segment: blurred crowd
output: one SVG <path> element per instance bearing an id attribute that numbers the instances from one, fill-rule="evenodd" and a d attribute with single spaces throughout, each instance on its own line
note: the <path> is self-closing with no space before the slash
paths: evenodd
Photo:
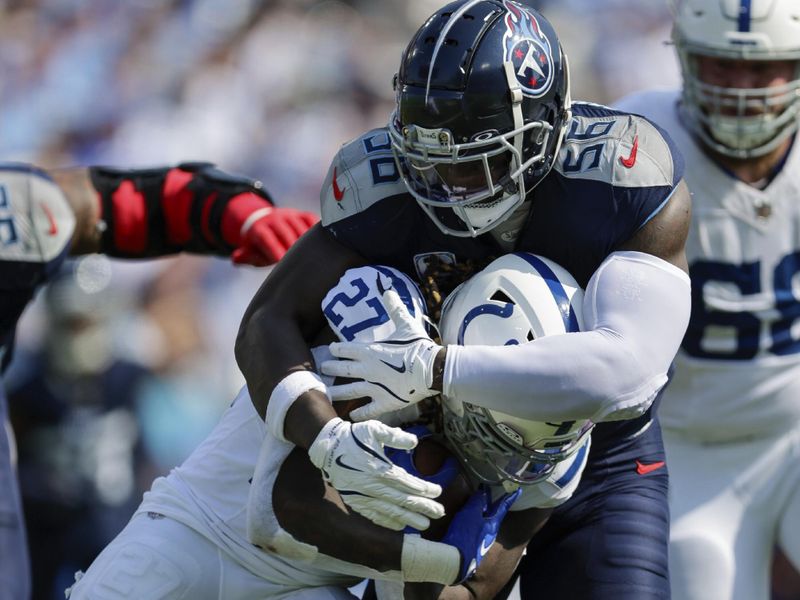
<path id="1" fill-rule="evenodd" d="M 33 162 L 47 168 L 94 164 L 149 166 L 201 159 L 263 180 L 277 203 L 315 211 L 329 162 L 341 144 L 365 130 L 385 124 L 393 105 L 392 77 L 409 38 L 441 0 L 0 0 L 0 158 Z M 207 433 L 243 381 L 233 358 L 233 343 L 241 316 L 266 272 L 234 267 L 223 260 L 185 256 L 151 263 L 123 263 L 93 256 L 67 264 L 60 279 L 29 310 L 20 327 L 17 355 L 6 382 L 18 442 L 20 475 L 31 540 L 36 598 L 58 598 L 78 567 L 84 566 L 121 527 L 153 478 L 180 462 Z M 666 3 L 631 0 L 545 0 L 534 2 L 553 22 L 571 59 L 573 97 L 605 103 L 642 87 L 678 85 L 678 74 L 669 40 L 669 13 Z"/>

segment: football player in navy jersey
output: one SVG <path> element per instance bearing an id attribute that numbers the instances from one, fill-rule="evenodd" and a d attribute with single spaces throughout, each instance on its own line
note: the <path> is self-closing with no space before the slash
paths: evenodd
<path id="1" fill-rule="evenodd" d="M 442 7 L 424 23 L 404 52 L 395 82 L 397 108 L 386 127 L 371 131 L 344 146 L 334 159 L 322 192 L 322 223 L 301 240 L 271 274 L 247 310 L 237 342 L 237 357 L 257 410 L 291 442 L 308 449 L 312 461 L 354 510 L 395 530 L 413 522 L 418 528 L 442 513 L 438 487 L 389 468 L 383 447 L 412 448 L 416 439 L 402 432 L 382 429 L 380 435 L 354 434 L 353 425 L 336 417 L 331 401 L 367 396 L 372 401 L 350 415 L 365 420 L 434 395 L 533 420 L 568 424 L 585 418 L 597 423 L 588 464 L 575 497 L 559 508 L 529 547 L 522 596 L 577 598 L 669 598 L 667 543 L 668 536 L 667 473 L 655 408 L 689 318 L 690 292 L 684 248 L 690 217 L 690 196 L 682 179 L 683 161 L 666 134 L 647 119 L 596 105 L 570 102 L 567 61 L 552 26 L 535 10 L 513 0 L 459 0 Z M 400 323 L 393 335 L 378 343 L 337 342 L 330 347 L 336 359 L 322 364 L 323 373 L 360 380 L 326 388 L 313 373 L 308 343 L 324 324 L 318 310 L 320 299 L 347 268 L 376 262 L 436 280 L 440 272 L 467 274 L 498 255 L 515 251 L 533 252 L 562 264 L 585 289 L 585 331 L 510 346 L 441 346 L 415 328 Z M 356 302 L 364 292 L 355 286 L 349 301 Z M 389 318 L 376 307 L 374 319 Z"/>
<path id="2" fill-rule="evenodd" d="M 187 163 L 174 168 L 127 170 L 99 167 L 48 172 L 23 164 L 0 164 L 0 345 L 0 363 L 4 369 L 10 360 L 16 323 L 37 290 L 59 267 L 67 254 L 102 252 L 115 257 L 138 258 L 161 256 L 182 251 L 231 256 L 234 262 L 266 266 L 279 260 L 293 242 L 317 220 L 314 215 L 289 208 L 275 208 L 261 183 L 225 173 L 206 163 Z M 29 597 L 29 572 L 18 490 L 12 465 L 9 440 L 4 426 L 0 438 L 0 599 L 23 600 Z M 0 388 L 0 422 L 6 423 L 6 401 Z"/>

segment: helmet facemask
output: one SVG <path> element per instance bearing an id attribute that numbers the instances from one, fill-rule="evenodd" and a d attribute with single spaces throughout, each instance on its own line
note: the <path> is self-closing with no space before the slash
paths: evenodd
<path id="1" fill-rule="evenodd" d="M 558 463 L 571 457 L 582 445 L 592 428 L 591 422 L 586 421 L 576 427 L 568 428 L 563 435 L 547 437 L 537 444 L 524 445 L 520 434 L 505 422 L 510 419 L 507 415 L 466 403 L 454 406 L 452 401 L 446 402 L 443 411 L 443 424 L 445 435 L 464 466 L 481 482 L 494 485 L 509 481 L 521 485 L 529 485 L 537 483 L 548 477 Z"/>
<path id="2" fill-rule="evenodd" d="M 404 53 L 395 83 L 397 106 L 388 126 L 399 173 L 410 193 L 443 234 L 460 237 L 473 237 L 486 233 L 510 217 L 553 166 L 570 115 L 569 82 L 567 61 L 552 25 L 533 9 L 514 0 L 457 0 L 438 10 L 420 29 Z"/>
<path id="3" fill-rule="evenodd" d="M 446 129 L 427 129 L 413 125 L 400 128 L 394 115 L 389 128 L 394 155 L 400 174 L 409 192 L 444 233 L 461 237 L 472 237 L 486 232 L 506 219 L 524 200 L 529 190 L 526 181 L 526 173 L 538 164 L 543 163 L 553 129 L 552 125 L 544 121 L 533 121 L 504 134 L 492 132 L 477 135 L 472 142 L 454 143 L 452 132 Z M 454 229 L 443 222 L 435 209 L 451 209 L 466 226 L 466 230 Z M 523 139 L 532 139 L 538 151 L 525 159 L 522 151 Z"/>
<path id="4" fill-rule="evenodd" d="M 795 0 L 750 0 L 745 3 L 738 0 L 672 0 L 674 23 L 672 38 L 677 50 L 684 82 L 681 112 L 689 129 L 710 149 L 721 155 L 741 160 L 763 156 L 780 147 L 797 129 L 800 116 L 800 4 Z M 794 65 L 793 71 L 771 77 L 767 70 L 786 60 Z M 778 79 L 787 80 L 780 86 Z"/>
<path id="5" fill-rule="evenodd" d="M 704 82 L 698 73 L 698 55 L 684 50 L 680 52 L 684 82 L 683 95 L 685 112 L 696 133 L 705 144 L 720 154 L 734 158 L 744 159 L 762 156 L 774 150 L 797 130 L 800 113 L 800 61 L 796 61 L 794 78 L 784 85 L 758 88 L 733 88 L 714 85 Z"/>

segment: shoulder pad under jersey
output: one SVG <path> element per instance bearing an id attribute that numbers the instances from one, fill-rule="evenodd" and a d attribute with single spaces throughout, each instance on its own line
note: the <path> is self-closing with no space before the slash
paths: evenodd
<path id="1" fill-rule="evenodd" d="M 28 165 L 16 164 L 0 164 L 0 260 L 5 262 L 45 264 L 60 256 L 71 241 L 75 226 L 75 218 L 73 212 L 61 190 L 46 173 Z"/>
<path id="2" fill-rule="evenodd" d="M 679 153 L 669 137 L 659 128 L 644 117 L 617 111 L 604 106 L 585 103 L 574 103 L 572 116 L 554 169 L 566 178 L 591 180 L 624 188 L 675 186 L 683 175 L 683 165 Z"/>
<path id="3" fill-rule="evenodd" d="M 334 158 L 320 193 L 322 225 L 326 226 L 358 213 L 386 198 L 406 193 L 406 189 L 400 177 L 392 151 L 389 135 L 385 128 L 375 129 L 344 145 Z"/>

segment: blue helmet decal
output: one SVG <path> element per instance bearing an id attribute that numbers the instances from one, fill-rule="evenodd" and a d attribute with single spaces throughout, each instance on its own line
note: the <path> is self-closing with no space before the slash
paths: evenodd
<path id="1" fill-rule="evenodd" d="M 554 80 L 554 63 L 552 53 L 552 46 L 547 36 L 543 33 L 535 16 L 529 9 L 511 0 L 503 0 L 508 13 L 505 18 L 506 30 L 503 39 L 505 49 L 504 60 L 513 64 L 515 74 L 524 94 L 533 98 L 544 96 L 550 89 Z"/>
<path id="2" fill-rule="evenodd" d="M 464 318 L 458 332 L 457 343 L 464 346 L 464 337 L 468 326 L 475 318 L 481 315 L 488 314 L 498 316 L 502 318 L 508 318 L 513 314 L 514 308 L 514 303 L 506 303 L 502 306 L 491 304 L 485 304 L 477 306 L 471 309 Z"/>
<path id="3" fill-rule="evenodd" d="M 523 259 L 531 265 L 540 274 L 547 284 L 559 309 L 564 325 L 565 331 L 569 333 L 580 331 L 580 326 L 568 295 L 561 282 L 549 266 L 543 261 L 535 255 L 524 252 L 519 252 L 514 254 Z"/>

